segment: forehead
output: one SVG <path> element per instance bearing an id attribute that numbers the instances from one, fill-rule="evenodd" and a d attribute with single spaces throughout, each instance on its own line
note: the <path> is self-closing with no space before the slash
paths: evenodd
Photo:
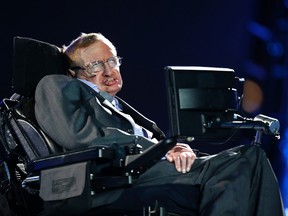
<path id="1" fill-rule="evenodd" d="M 117 54 L 115 47 L 112 46 L 112 47 L 102 41 L 98 41 L 85 48 L 81 49 L 79 54 L 80 54 L 82 60 L 86 63 L 87 63 L 98 60 L 103 60 L 113 56 L 116 56 Z"/>

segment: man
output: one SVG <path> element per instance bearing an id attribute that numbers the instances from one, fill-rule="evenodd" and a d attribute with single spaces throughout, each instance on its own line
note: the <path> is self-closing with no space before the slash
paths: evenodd
<path id="1" fill-rule="evenodd" d="M 264 152 L 258 146 L 240 146 L 209 157 L 197 158 L 195 154 L 189 145 L 179 143 L 166 153 L 165 159 L 160 161 L 138 177 L 137 181 L 131 187 L 103 193 L 96 194 L 91 202 L 92 207 L 106 206 L 116 209 L 127 209 L 136 210 L 144 206 L 153 205 L 156 199 L 162 207 L 182 215 L 283 215 L 283 209 L 277 181 Z M 117 56 L 117 51 L 113 44 L 101 34 L 92 33 L 88 34 L 82 34 L 62 50 L 69 60 L 69 76 L 61 75 L 52 75 L 42 78 L 37 87 L 35 97 L 35 114 L 40 127 L 53 139 L 60 145 L 67 149 L 73 149 L 93 145 L 103 144 L 110 145 L 116 141 L 124 144 L 136 142 L 142 146 L 144 150 L 165 137 L 164 133 L 159 129 L 155 123 L 142 115 L 115 95 L 121 90 L 123 83 L 120 72 L 121 58 Z"/>

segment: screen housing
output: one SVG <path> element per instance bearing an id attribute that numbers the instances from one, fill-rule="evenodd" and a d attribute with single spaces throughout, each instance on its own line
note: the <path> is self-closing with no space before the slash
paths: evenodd
<path id="1" fill-rule="evenodd" d="M 168 110 L 171 133 L 170 136 L 185 137 L 183 138 L 192 137 L 201 140 L 224 140 L 230 138 L 233 133 L 233 129 L 229 129 L 217 128 L 217 124 L 232 121 L 238 109 L 238 99 L 237 84 L 239 79 L 235 76 L 234 70 L 229 68 L 193 66 L 168 66 L 164 68 L 165 70 L 166 82 L 168 101 Z"/>

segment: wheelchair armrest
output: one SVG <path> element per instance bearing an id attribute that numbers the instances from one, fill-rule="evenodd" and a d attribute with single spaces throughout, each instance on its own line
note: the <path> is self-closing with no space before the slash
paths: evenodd
<path id="1" fill-rule="evenodd" d="M 140 154 L 134 155 L 130 155 L 126 156 L 125 161 L 125 170 L 129 173 L 134 174 L 138 174 L 143 172 L 152 166 L 165 156 L 165 155 L 172 147 L 176 145 L 177 141 L 177 137 L 170 137 L 172 138 L 167 138 L 160 141 L 156 144 L 150 147 Z"/>
<path id="2" fill-rule="evenodd" d="M 168 150 L 172 148 L 177 142 L 177 137 L 170 137 L 162 140 L 158 143 L 145 150 L 145 151 L 139 154 L 133 155 L 127 155 L 125 158 L 125 165 L 122 164 L 122 158 L 117 157 L 116 153 L 115 149 L 108 146 L 95 146 L 85 149 L 71 151 L 63 153 L 40 158 L 34 160 L 29 163 L 27 167 L 29 171 L 33 172 L 41 170 L 70 164 L 80 162 L 92 160 L 101 161 L 105 162 L 115 160 L 116 157 L 119 161 L 119 167 L 123 166 L 125 171 L 131 174 L 138 174 L 143 172 L 152 166 L 163 157 L 164 157 Z"/>
<path id="3" fill-rule="evenodd" d="M 177 138 L 173 137 L 173 138 L 164 139 L 139 154 L 133 155 L 120 156 L 116 154 L 117 152 L 114 148 L 107 146 L 94 146 L 86 149 L 76 150 L 44 157 L 36 159 L 28 163 L 27 170 L 31 173 L 47 169 L 49 169 L 81 162 L 93 160 L 97 162 L 110 163 L 112 167 L 112 173 L 101 176 L 90 174 L 91 186 L 94 192 L 110 190 L 114 188 L 126 187 L 133 184 L 135 176 L 137 179 L 137 177 L 159 161 L 167 152 L 170 149 L 177 143 Z M 29 188 L 39 188 L 39 176 L 32 175 L 25 179 L 22 185 Z"/>
<path id="4" fill-rule="evenodd" d="M 29 163 L 27 169 L 31 172 L 40 171 L 40 170 L 52 168 L 70 164 L 75 163 L 92 160 L 103 161 L 103 162 L 107 161 L 111 161 L 116 158 L 115 157 L 115 151 L 114 149 L 109 147 L 110 146 L 95 146 L 84 149 L 80 149 L 53 155 L 40 158 L 34 160 Z"/>

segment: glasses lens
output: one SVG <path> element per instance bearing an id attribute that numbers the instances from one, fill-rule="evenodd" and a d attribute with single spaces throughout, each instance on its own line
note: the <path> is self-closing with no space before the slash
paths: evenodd
<path id="1" fill-rule="evenodd" d="M 87 71 L 90 73 L 102 71 L 104 70 L 104 64 L 107 62 L 109 66 L 109 67 L 113 68 L 118 67 L 120 66 L 122 62 L 122 59 L 123 58 L 115 56 L 117 57 L 113 57 L 109 58 L 105 61 L 99 61 L 91 62 L 87 68 Z"/>
<path id="2" fill-rule="evenodd" d="M 110 67 L 114 68 L 115 67 L 119 67 L 121 64 L 121 58 L 119 57 L 112 57 L 108 59 L 107 60 L 107 61 Z"/>
<path id="3" fill-rule="evenodd" d="M 102 71 L 104 67 L 103 68 L 104 64 L 103 66 L 104 63 L 101 61 L 98 61 L 90 63 L 89 67 L 87 69 L 89 73 L 97 72 Z"/>

